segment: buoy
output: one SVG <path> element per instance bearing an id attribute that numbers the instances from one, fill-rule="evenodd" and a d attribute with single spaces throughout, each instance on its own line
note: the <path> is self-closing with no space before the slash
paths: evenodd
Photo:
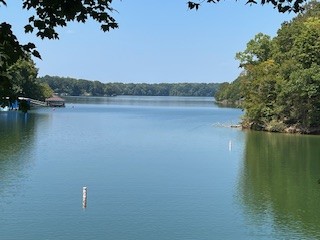
<path id="1" fill-rule="evenodd" d="M 83 199 L 82 204 L 83 208 L 86 208 L 87 206 L 87 187 L 83 187 Z"/>
<path id="2" fill-rule="evenodd" d="M 232 149 L 232 141 L 230 139 L 229 144 L 229 151 L 233 150 Z"/>

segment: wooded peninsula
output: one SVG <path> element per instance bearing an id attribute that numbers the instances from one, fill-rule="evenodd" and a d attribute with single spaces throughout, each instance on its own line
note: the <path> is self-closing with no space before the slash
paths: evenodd
<path id="1" fill-rule="evenodd" d="M 305 11 L 289 22 L 284 22 L 274 38 L 259 32 L 254 38 L 248 42 L 245 50 L 236 54 L 236 58 L 240 61 L 240 65 L 244 70 L 234 82 L 230 83 L 223 83 L 220 89 L 215 95 L 216 100 L 223 103 L 235 104 L 245 110 L 243 119 L 242 126 L 246 128 L 276 132 L 305 133 L 320 133 L 320 2 L 312 1 L 305 6 Z"/>

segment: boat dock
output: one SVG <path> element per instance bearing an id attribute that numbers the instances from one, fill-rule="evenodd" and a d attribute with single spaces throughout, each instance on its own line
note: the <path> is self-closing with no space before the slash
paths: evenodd
<path id="1" fill-rule="evenodd" d="M 7 97 L 0 99 L 0 111 L 5 111 L 22 109 L 22 108 L 27 110 L 31 107 L 65 107 L 65 100 L 57 96 L 52 96 L 54 97 L 48 98 L 44 101 L 42 101 L 30 98 L 24 97 L 19 97 L 15 100 L 13 101 L 8 97 Z"/>

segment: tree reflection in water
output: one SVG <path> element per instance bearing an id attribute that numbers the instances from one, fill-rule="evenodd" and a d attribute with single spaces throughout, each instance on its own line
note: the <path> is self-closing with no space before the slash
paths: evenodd
<path id="1" fill-rule="evenodd" d="M 320 177 L 320 136 L 314 136 L 290 135 L 258 132 L 248 132 L 246 139 L 244 158 L 241 170 L 239 184 L 239 196 L 249 222 L 254 224 L 261 225 L 270 224 L 272 233 L 285 237 L 288 229 L 299 237 L 306 238 L 315 238 L 319 239 L 320 213 L 319 203 L 320 195 L 320 186 L 317 181 Z"/>
<path id="2" fill-rule="evenodd" d="M 18 111 L 0 112 L 0 197 L 8 196 L 17 193 L 17 189 L 19 185 L 19 179 L 27 178 L 27 171 L 24 169 L 28 169 L 33 161 L 33 151 L 30 147 L 34 139 L 37 126 L 37 121 L 46 115 L 37 115 L 30 113 L 23 113 Z"/>

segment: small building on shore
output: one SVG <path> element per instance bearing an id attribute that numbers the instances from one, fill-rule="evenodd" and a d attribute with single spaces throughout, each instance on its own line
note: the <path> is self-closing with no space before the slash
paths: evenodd
<path id="1" fill-rule="evenodd" d="M 52 96 L 54 97 L 48 98 L 44 101 L 47 103 L 47 106 L 52 107 L 65 107 L 65 101 L 64 99 L 57 96 Z"/>

